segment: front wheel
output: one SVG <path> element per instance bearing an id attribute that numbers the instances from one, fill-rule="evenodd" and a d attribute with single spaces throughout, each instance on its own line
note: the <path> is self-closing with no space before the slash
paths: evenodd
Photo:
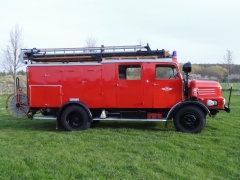
<path id="1" fill-rule="evenodd" d="M 201 132 L 204 128 L 206 124 L 206 117 L 203 111 L 199 108 L 195 106 L 184 106 L 186 107 L 182 107 L 175 115 L 174 118 L 174 122 L 175 128 L 179 131 L 191 133 L 197 133 Z"/>
<path id="2" fill-rule="evenodd" d="M 63 128 L 69 131 L 84 130 L 88 128 L 89 128 L 91 122 L 89 121 L 89 117 L 87 113 L 82 107 L 75 105 L 70 105 L 72 106 L 68 106 L 63 112 L 60 120 Z"/>

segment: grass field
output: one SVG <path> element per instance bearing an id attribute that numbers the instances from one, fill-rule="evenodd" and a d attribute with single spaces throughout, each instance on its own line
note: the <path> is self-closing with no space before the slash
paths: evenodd
<path id="1" fill-rule="evenodd" d="M 24 119 L 12 119 L 5 111 L 5 100 L 8 95 L 1 95 L 0 98 L 0 157 L 1 161 L 0 166 L 0 179 L 91 179 L 180 179 L 240 179 L 240 128 L 239 108 L 240 96 L 233 96 L 231 102 L 231 113 L 221 112 L 213 119 L 207 117 L 207 124 L 204 130 L 199 134 L 191 134 L 176 132 L 172 122 L 168 123 L 168 129 L 165 128 L 164 123 L 124 122 L 101 122 L 93 127 L 85 131 L 73 132 L 67 132 L 61 129 L 55 130 L 55 121 L 41 121 Z M 224 92 L 226 100 L 229 92 Z"/>
<path id="2" fill-rule="evenodd" d="M 240 82 L 235 82 L 231 83 L 231 81 L 229 84 L 225 82 L 226 83 L 220 83 L 223 90 L 228 90 L 232 85 L 232 89 L 235 91 L 239 91 L 240 93 Z"/>

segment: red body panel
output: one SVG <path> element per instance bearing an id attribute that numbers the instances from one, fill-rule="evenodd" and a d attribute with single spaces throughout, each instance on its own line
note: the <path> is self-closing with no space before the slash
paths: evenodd
<path id="1" fill-rule="evenodd" d="M 100 107 L 104 104 L 102 104 L 103 100 L 102 81 L 101 75 L 102 71 L 102 66 L 82 66 L 81 71 L 81 77 L 82 75 L 80 86 L 80 90 L 81 94 L 79 95 L 80 99 L 80 101 L 90 105 L 93 108 L 98 107 Z"/>
<path id="2" fill-rule="evenodd" d="M 117 91 L 116 80 L 117 76 L 116 75 L 115 65 L 111 64 L 104 64 L 102 67 L 102 72 L 101 85 L 103 93 L 102 98 L 103 98 L 101 107 L 110 107 L 114 108 L 117 107 L 117 103 L 116 92 Z"/>
<path id="3" fill-rule="evenodd" d="M 46 107 L 44 108 L 51 107 L 57 107 L 61 106 L 62 102 L 62 95 L 61 90 L 62 92 L 62 86 L 60 85 L 31 85 L 29 86 L 29 90 L 30 98 L 29 96 L 30 103 L 30 107 Z"/>
<path id="4" fill-rule="evenodd" d="M 199 101 L 206 105 L 207 105 L 207 100 L 214 100 L 218 102 L 219 103 L 215 106 L 211 106 L 211 109 L 224 109 L 224 103 L 222 102 L 225 102 L 224 98 L 222 97 L 222 93 L 220 84 L 218 82 L 214 81 L 205 81 L 197 80 L 193 80 L 189 82 L 190 92 L 190 97 L 193 96 L 193 92 L 192 92 L 195 87 L 197 90 L 197 95 L 195 95 Z"/>
<path id="5" fill-rule="evenodd" d="M 70 98 L 77 98 L 79 99 L 82 92 L 81 91 L 81 78 L 82 80 L 81 68 L 78 66 L 59 66 L 58 68 L 60 69 L 61 73 L 61 77 L 62 77 L 61 81 L 62 89 L 62 103 L 68 102 Z M 45 68 L 47 68 L 51 69 L 52 67 L 53 66 L 49 66 Z"/>
<path id="6" fill-rule="evenodd" d="M 86 104 L 90 108 L 170 108 L 175 104 L 183 100 L 182 95 L 182 84 L 183 82 L 180 73 L 179 73 L 177 78 L 168 78 L 160 79 L 156 78 L 156 67 L 163 63 L 141 62 L 115 62 L 113 63 L 98 63 L 78 65 L 32 65 L 28 66 L 28 94 L 30 103 L 30 107 L 35 107 L 44 108 L 48 107 L 55 108 L 60 108 L 65 103 L 69 101 L 80 101 Z M 130 64 L 139 66 L 140 78 L 131 80 L 125 79 L 121 79 L 120 80 L 118 66 L 126 66 Z M 167 63 L 177 69 L 178 69 L 177 63 Z"/>

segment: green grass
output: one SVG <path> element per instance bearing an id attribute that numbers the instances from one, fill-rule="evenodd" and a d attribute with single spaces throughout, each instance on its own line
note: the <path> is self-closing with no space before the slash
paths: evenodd
<path id="1" fill-rule="evenodd" d="M 228 89 L 232 86 L 233 91 L 240 91 L 240 82 L 230 82 L 229 84 L 226 82 L 222 83 L 220 83 L 223 90 L 225 91 L 226 90 L 230 90 Z"/>
<path id="2" fill-rule="evenodd" d="M 30 120 L 25 118 L 19 119 L 12 118 L 4 111 L 6 95 L 0 97 L 0 157 L 1 161 L 0 166 L 0 179 L 111 179 L 201 179 L 240 179 L 240 128 L 239 108 L 240 96 L 233 96 L 231 103 L 231 113 L 221 112 L 213 119 L 208 117 L 206 128 L 199 134 L 191 134 L 176 132 L 172 122 L 168 123 L 168 129 L 165 129 L 164 123 L 124 122 L 101 122 L 88 130 L 76 132 L 67 132 L 61 129 L 55 130 L 55 121 L 46 121 Z M 226 98 L 229 92 L 225 92 Z"/>

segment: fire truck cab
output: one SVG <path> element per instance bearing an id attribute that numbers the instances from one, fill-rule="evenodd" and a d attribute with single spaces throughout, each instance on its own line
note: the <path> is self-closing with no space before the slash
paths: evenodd
<path id="1" fill-rule="evenodd" d="M 212 116 L 216 115 L 219 110 L 223 110 L 230 112 L 229 107 L 225 106 L 225 100 L 222 96 L 221 87 L 219 83 L 214 81 L 207 81 L 189 80 L 189 72 L 191 72 L 191 63 L 189 62 L 183 65 L 184 78 L 180 71 L 175 51 L 171 54 L 163 49 L 161 50 L 152 50 L 148 46 L 109 46 L 77 48 L 39 49 L 23 49 L 19 57 L 22 62 L 28 64 L 27 69 L 27 102 L 29 109 L 24 109 L 27 113 L 28 117 L 38 119 L 56 119 L 58 124 L 68 131 L 87 129 L 93 122 L 105 120 L 118 121 L 146 121 L 165 122 L 173 119 L 176 129 L 183 132 L 198 133 L 204 129 L 207 115 Z M 42 116 L 33 116 L 40 112 Z"/>

